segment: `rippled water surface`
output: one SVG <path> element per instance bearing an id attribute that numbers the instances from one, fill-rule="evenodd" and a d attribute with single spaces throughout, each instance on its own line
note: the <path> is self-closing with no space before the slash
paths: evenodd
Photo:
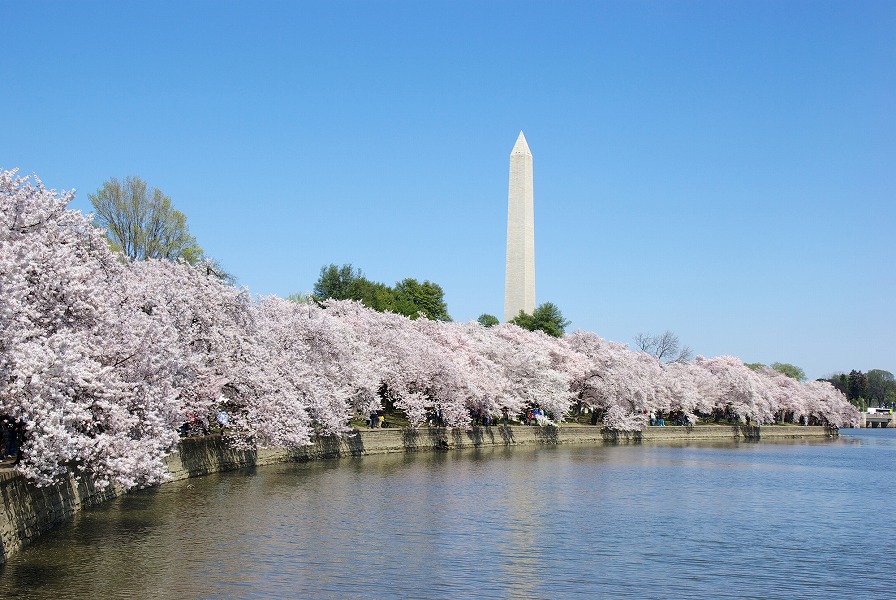
<path id="1" fill-rule="evenodd" d="M 896 548 L 888 512 L 895 495 L 896 430 L 848 430 L 834 442 L 763 443 L 514 448 L 382 456 L 266 467 L 178 482 L 130 495 L 81 513 L 75 520 L 48 533 L 0 569 L 0 592 L 28 598 L 152 597 L 189 598 L 338 598 L 353 597 L 456 598 L 543 598 L 615 596 L 651 598 L 892 598 L 896 592 L 887 565 Z"/>

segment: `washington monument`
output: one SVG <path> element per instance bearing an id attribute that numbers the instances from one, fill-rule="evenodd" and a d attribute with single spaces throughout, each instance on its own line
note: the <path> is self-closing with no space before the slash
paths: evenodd
<path id="1" fill-rule="evenodd" d="M 505 322 L 515 318 L 521 310 L 529 314 L 533 313 L 535 309 L 534 210 L 533 175 L 533 158 L 522 130 L 510 154 L 506 264 L 504 318 Z"/>

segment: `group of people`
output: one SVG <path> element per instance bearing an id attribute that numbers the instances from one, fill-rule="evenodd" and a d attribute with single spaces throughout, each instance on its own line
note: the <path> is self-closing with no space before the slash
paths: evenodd
<path id="1" fill-rule="evenodd" d="M 472 423 L 475 425 L 489 426 L 498 424 L 499 422 L 498 418 L 487 411 L 481 410 L 473 410 L 471 413 Z M 503 410 L 503 423 L 506 427 L 508 423 L 508 413 L 506 407 Z"/>
<path id="2" fill-rule="evenodd" d="M 502 407 L 501 412 L 501 417 L 497 417 L 484 410 L 475 410 L 471 412 L 472 423 L 475 425 L 489 426 L 503 424 L 505 427 L 509 425 L 511 420 L 508 407 Z M 525 413 L 518 416 L 518 420 L 527 426 L 547 424 L 553 424 L 550 420 L 543 409 L 539 408 L 530 408 Z"/>
<path id="3" fill-rule="evenodd" d="M 374 411 L 367 416 L 366 421 L 368 428 L 385 428 L 386 426 L 385 417 L 383 411 Z"/>
<path id="4" fill-rule="evenodd" d="M 211 419 L 203 419 L 197 414 L 192 412 L 185 413 L 186 418 L 179 430 L 181 437 L 186 437 L 198 435 L 208 435 L 211 431 L 210 423 Z M 223 407 L 216 412 L 214 419 L 214 423 L 223 435 L 231 420 L 230 414 Z"/>
<path id="5" fill-rule="evenodd" d="M 548 417 L 544 410 L 540 408 L 534 408 L 527 411 L 524 423 L 528 426 L 539 425 L 537 426 L 546 425 L 554 424 Z"/>
<path id="6" fill-rule="evenodd" d="M 477 409 L 470 410 L 471 424 L 475 426 L 483 426 L 487 427 L 500 425 L 507 426 L 512 423 L 508 407 L 502 407 L 500 416 L 493 415 L 489 411 Z M 526 413 L 518 415 L 514 421 L 519 421 L 528 426 L 548 424 L 553 424 L 543 409 L 537 408 L 531 408 Z M 379 428 L 386 427 L 384 412 L 380 410 L 372 412 L 365 417 L 365 421 L 368 428 Z M 434 407 L 427 415 L 426 424 L 431 427 L 444 427 L 446 422 L 440 409 Z"/>
<path id="7" fill-rule="evenodd" d="M 668 413 L 668 419 L 672 425 L 681 426 L 689 426 L 692 424 L 689 416 L 683 410 L 676 410 Z M 651 411 L 648 415 L 650 426 L 666 426 L 666 417 L 662 411 Z"/>
<path id="8" fill-rule="evenodd" d="M 683 410 L 676 410 L 668 413 L 668 419 L 672 425 L 681 426 L 688 426 L 692 425 L 690 418 Z M 666 417 L 663 412 L 657 411 L 651 411 L 648 415 L 650 426 L 666 426 Z"/>

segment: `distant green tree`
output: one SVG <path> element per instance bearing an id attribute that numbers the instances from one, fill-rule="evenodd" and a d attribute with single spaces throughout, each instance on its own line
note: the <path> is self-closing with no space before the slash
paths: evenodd
<path id="1" fill-rule="evenodd" d="M 139 177 L 131 176 L 122 181 L 112 177 L 96 193 L 87 195 L 94 209 L 94 223 L 106 230 L 106 237 L 111 248 L 132 260 L 155 259 L 182 260 L 205 270 L 206 274 L 212 276 L 230 285 L 236 284 L 236 277 L 225 270 L 219 260 L 207 256 L 190 233 L 185 215 L 174 208 L 170 198 L 155 187 L 151 188 Z"/>
<path id="2" fill-rule="evenodd" d="M 364 305 L 374 310 L 381 312 L 393 312 L 399 314 L 405 314 L 410 310 L 410 306 L 402 306 L 392 288 L 384 284 L 377 282 L 373 282 L 365 278 L 361 278 L 355 282 L 352 288 L 349 299 L 360 301 Z"/>
<path id="3" fill-rule="evenodd" d="M 426 318 L 443 321 L 451 321 L 444 298 L 443 289 L 438 284 L 428 281 L 421 283 L 415 279 L 409 278 L 402 280 L 393 287 L 367 279 L 361 270 L 354 268 L 350 263 L 338 267 L 334 263 L 321 268 L 318 280 L 314 286 L 312 295 L 315 300 L 320 301 L 330 298 L 338 300 L 355 300 L 374 310 L 381 312 L 391 312 L 415 319 L 422 313 Z"/>
<path id="4" fill-rule="evenodd" d="M 427 281 L 421 283 L 411 278 L 406 278 L 395 285 L 394 290 L 397 308 L 401 309 L 395 311 L 415 319 L 421 313 L 428 319 L 440 321 L 451 321 L 444 298 L 444 292 L 440 285 Z"/>
<path id="5" fill-rule="evenodd" d="M 772 363 L 771 368 L 789 377 L 801 382 L 806 380 L 806 376 L 802 368 L 796 366 L 791 364 L 775 362 L 776 363 Z"/>
<path id="6" fill-rule="evenodd" d="M 495 316 L 487 313 L 483 313 L 478 317 L 477 322 L 484 327 L 488 328 L 499 324 L 500 323 L 499 319 Z"/>
<path id="7" fill-rule="evenodd" d="M 868 395 L 868 384 L 866 375 L 862 371 L 852 370 L 847 377 L 847 398 L 851 401 L 857 401 L 861 399 L 867 399 Z"/>
<path id="8" fill-rule="evenodd" d="M 521 310 L 517 316 L 509 322 L 517 325 L 522 328 L 532 331 L 540 330 L 553 337 L 562 337 L 566 327 L 571 323 L 564 318 L 559 308 L 554 304 L 550 302 L 545 302 L 537 307 L 532 314 L 528 314 Z"/>
<path id="9" fill-rule="evenodd" d="M 763 369 L 768 368 L 766 364 L 760 363 L 745 363 L 745 366 L 754 371 L 759 371 Z"/>
<path id="10" fill-rule="evenodd" d="M 147 183 L 137 176 L 127 177 L 123 182 L 113 177 L 94 194 L 89 193 L 88 197 L 94 209 L 94 222 L 106 230 L 106 235 L 113 249 L 134 260 L 161 258 L 172 260 L 183 259 L 192 264 L 196 264 L 205 258 L 203 252 L 189 231 L 184 214 L 173 207 L 171 199 L 157 188 L 148 188 Z"/>
<path id="11" fill-rule="evenodd" d="M 354 269 L 350 263 L 339 267 L 334 264 L 321 267 L 319 278 L 313 289 L 313 297 L 318 300 L 323 300 L 331 298 L 336 300 L 357 299 L 350 297 L 356 293 L 359 280 L 365 279 L 360 269 Z"/>
<path id="12" fill-rule="evenodd" d="M 848 376 L 843 373 L 836 373 L 825 379 L 833 386 L 839 391 L 845 395 L 848 395 Z"/>
<path id="13" fill-rule="evenodd" d="M 879 406 L 887 401 L 888 396 L 892 395 L 896 395 L 896 379 L 891 372 L 879 369 L 873 369 L 866 372 L 868 401 Z"/>

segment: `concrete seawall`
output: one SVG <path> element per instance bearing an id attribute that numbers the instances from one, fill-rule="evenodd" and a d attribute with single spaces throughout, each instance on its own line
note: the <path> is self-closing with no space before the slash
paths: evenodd
<path id="1" fill-rule="evenodd" d="M 241 451 L 230 449 L 219 436 L 183 439 L 177 451 L 166 459 L 172 479 L 176 480 L 259 465 L 365 455 L 422 451 L 446 451 L 475 447 L 550 444 L 586 444 L 590 445 L 663 442 L 700 441 L 731 442 L 741 440 L 826 439 L 837 435 L 822 427 L 768 426 L 763 428 L 740 426 L 651 427 L 642 432 L 611 432 L 588 426 L 565 425 L 561 427 L 476 427 L 468 430 L 435 428 L 414 430 L 396 429 L 379 429 L 355 431 L 344 435 L 317 438 L 312 445 L 294 450 L 268 449 Z M 0 474 L 0 563 L 54 525 L 71 519 L 80 509 L 115 498 L 122 490 L 108 489 L 100 492 L 89 482 L 70 481 L 54 486 L 39 488 L 8 469 Z"/>

